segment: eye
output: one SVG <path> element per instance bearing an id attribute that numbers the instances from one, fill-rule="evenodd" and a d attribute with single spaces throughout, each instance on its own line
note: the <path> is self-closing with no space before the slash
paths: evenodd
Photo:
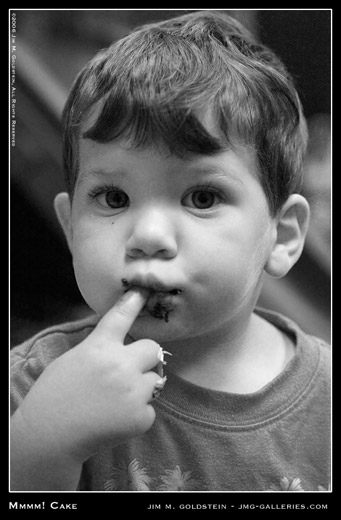
<path id="1" fill-rule="evenodd" d="M 194 189 L 183 197 L 182 202 L 185 206 L 203 210 L 209 209 L 218 204 L 222 201 L 222 196 L 219 191 L 212 187 L 206 186 L 202 186 Z"/>
<path id="2" fill-rule="evenodd" d="M 124 191 L 116 189 L 117 190 L 112 190 L 105 193 L 105 201 L 108 206 L 114 209 L 119 209 L 124 207 L 128 205 L 129 203 L 129 197 Z"/>
<path id="3" fill-rule="evenodd" d="M 200 190 L 200 191 L 193 192 L 191 195 L 191 201 L 196 208 L 201 209 L 207 209 L 213 206 L 216 197 L 214 193 L 208 191 L 204 191 Z"/>
<path id="4" fill-rule="evenodd" d="M 97 187 L 89 193 L 89 197 L 96 200 L 101 206 L 105 207 L 109 207 L 113 209 L 121 209 L 129 206 L 130 201 L 128 195 L 124 191 L 119 188 L 104 185 L 104 186 Z"/>

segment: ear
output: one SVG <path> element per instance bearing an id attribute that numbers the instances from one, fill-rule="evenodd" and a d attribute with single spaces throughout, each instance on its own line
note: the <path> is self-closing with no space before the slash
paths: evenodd
<path id="1" fill-rule="evenodd" d="M 302 196 L 298 194 L 292 194 L 287 200 L 282 207 L 275 219 L 276 231 L 273 245 L 264 270 L 271 276 L 278 278 L 285 276 L 298 260 L 302 252 L 309 223 L 309 205 L 306 199 Z"/>
<path id="2" fill-rule="evenodd" d="M 69 196 L 67 192 L 62 192 L 57 195 L 54 200 L 54 208 L 59 222 L 62 228 L 67 241 L 68 246 L 71 253 L 72 253 L 72 234 L 71 211 L 71 201 Z"/>

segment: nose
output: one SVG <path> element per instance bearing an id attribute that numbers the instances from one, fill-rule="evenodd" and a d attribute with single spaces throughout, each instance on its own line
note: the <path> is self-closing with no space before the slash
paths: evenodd
<path id="1" fill-rule="evenodd" d="M 178 249 L 176 237 L 171 218 L 161 209 L 150 209 L 137 215 L 133 227 L 131 234 L 126 244 L 126 250 L 128 257 L 135 258 L 142 258 L 146 257 L 170 259 L 176 257 Z"/>

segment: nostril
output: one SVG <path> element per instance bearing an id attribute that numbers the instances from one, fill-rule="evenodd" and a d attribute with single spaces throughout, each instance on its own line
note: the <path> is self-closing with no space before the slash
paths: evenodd
<path id="1" fill-rule="evenodd" d="M 127 253 L 128 257 L 135 258 L 142 258 L 146 256 L 148 256 L 142 249 L 136 248 L 131 248 Z"/>
<path id="2" fill-rule="evenodd" d="M 181 291 L 180 289 L 174 289 L 170 291 L 169 290 L 169 294 L 174 295 L 178 295 L 182 292 Z"/>
<path id="3" fill-rule="evenodd" d="M 136 248 L 130 248 L 127 252 L 127 256 L 132 259 L 151 258 L 159 258 L 164 259 L 173 258 L 176 253 L 174 250 L 168 249 L 160 249 L 156 250 L 151 248 L 147 248 L 142 249 Z"/>
<path id="4" fill-rule="evenodd" d="M 173 255 L 169 250 L 165 249 L 161 249 L 155 253 L 154 256 L 157 257 L 167 258 L 168 257 L 172 257 Z"/>

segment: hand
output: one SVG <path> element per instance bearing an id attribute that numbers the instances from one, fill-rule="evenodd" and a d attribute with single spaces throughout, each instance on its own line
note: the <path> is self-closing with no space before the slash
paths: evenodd
<path id="1" fill-rule="evenodd" d="M 125 346 L 123 340 L 146 301 L 148 294 L 144 294 L 143 290 L 133 288 L 125 294 L 101 320 L 93 331 L 85 340 L 51 363 L 39 378 L 26 397 L 18 411 L 29 429 L 43 449 L 69 456 L 81 463 L 104 447 L 118 445 L 128 438 L 144 434 L 152 425 L 156 416 L 151 403 L 154 388 L 160 376 L 151 370 L 160 360 L 160 346 L 152 340 L 140 340 Z"/>

